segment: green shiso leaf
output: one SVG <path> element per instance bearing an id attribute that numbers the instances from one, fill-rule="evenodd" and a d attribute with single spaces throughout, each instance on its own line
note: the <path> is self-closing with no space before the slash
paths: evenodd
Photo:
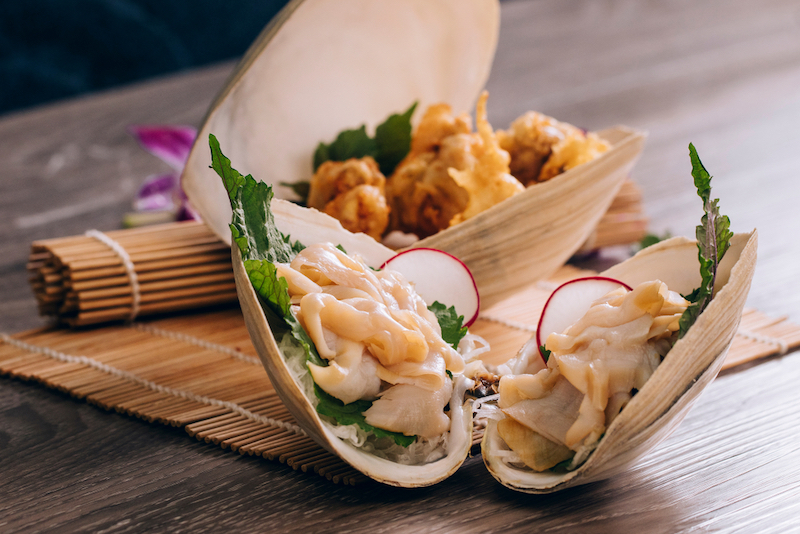
<path id="1" fill-rule="evenodd" d="M 377 154 L 377 145 L 374 139 L 370 137 L 366 132 L 366 126 L 363 124 L 360 128 L 341 131 L 334 141 L 327 145 L 323 143 L 319 144 L 314 154 L 314 170 L 316 171 L 320 165 L 326 161 L 344 161 L 351 158 L 361 158 L 367 156 L 375 157 Z"/>
<path id="2" fill-rule="evenodd" d="M 692 166 L 692 174 L 698 195 L 703 201 L 704 214 L 701 220 L 701 225 L 697 226 L 696 233 L 700 271 L 702 279 L 701 285 L 684 298 L 692 303 L 683 314 L 680 319 L 679 339 L 683 337 L 712 299 L 713 295 L 717 268 L 725 253 L 730 245 L 730 240 L 733 234 L 730 230 L 730 221 L 728 217 L 720 214 L 718 205 L 719 199 L 711 199 L 711 176 L 702 163 L 693 144 L 689 144 L 689 149 Z"/>
<path id="3" fill-rule="evenodd" d="M 232 168 L 230 160 L 222 154 L 219 143 L 214 134 L 209 134 L 209 143 L 211 151 L 212 163 L 212 169 L 219 175 L 222 180 L 230 199 L 232 207 L 234 207 L 234 202 L 236 198 L 238 190 L 244 185 L 245 179 L 239 172 Z"/>
<path id="4" fill-rule="evenodd" d="M 647 234 L 640 240 L 639 245 L 639 249 L 641 250 L 665 240 L 672 237 L 671 232 L 667 231 L 662 235 L 660 236 L 656 234 Z"/>
<path id="5" fill-rule="evenodd" d="M 375 137 L 371 137 L 367 134 L 365 124 L 358 128 L 345 130 L 339 133 L 334 141 L 327 145 L 321 141 L 314 152 L 313 165 L 315 172 L 321 164 L 327 161 L 344 161 L 351 158 L 361 158 L 367 156 L 372 156 L 378 164 L 381 171 L 385 176 L 389 176 L 394 170 L 397 165 L 409 152 L 411 143 L 411 117 L 417 105 L 416 101 L 408 110 L 401 114 L 392 114 L 382 123 L 376 127 Z"/>
<path id="6" fill-rule="evenodd" d="M 456 350 L 459 343 L 466 334 L 468 329 L 463 324 L 464 317 L 457 314 L 454 307 L 447 308 L 443 303 L 436 301 L 427 308 L 436 316 L 442 332 L 442 338 Z"/>
<path id="7" fill-rule="evenodd" d="M 384 437 L 392 439 L 395 443 L 404 447 L 408 447 L 416 440 L 416 436 L 407 436 L 403 434 L 389 431 L 378 428 L 368 424 L 365 420 L 364 412 L 371 407 L 372 402 L 364 400 L 360 400 L 347 404 L 328 394 L 315 384 L 314 386 L 315 392 L 319 400 L 317 407 L 317 411 L 319 414 L 334 418 L 339 424 L 344 425 L 356 424 L 365 431 L 373 433 L 376 437 Z"/>
<path id="8" fill-rule="evenodd" d="M 396 167 L 410 150 L 412 133 L 411 118 L 417 106 L 416 102 L 402 114 L 393 114 L 383 123 L 377 126 L 375 135 L 376 153 L 375 158 L 382 173 L 387 177 L 391 175 Z"/>
<path id="9" fill-rule="evenodd" d="M 233 239 L 238 246 L 245 260 L 256 259 L 265 259 L 271 262 L 289 262 L 303 247 L 297 244 L 292 244 L 287 236 L 283 236 L 276 227 L 269 206 L 273 196 L 272 188 L 263 182 L 256 182 L 251 175 L 243 176 L 236 170 L 232 168 L 230 160 L 222 153 L 216 137 L 210 133 L 209 138 L 212 160 L 212 167 L 222 179 L 228 193 L 233 213 L 231 228 Z"/>

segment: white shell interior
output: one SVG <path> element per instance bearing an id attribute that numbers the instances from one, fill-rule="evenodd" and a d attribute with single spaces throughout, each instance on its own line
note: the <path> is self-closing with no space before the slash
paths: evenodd
<path id="1" fill-rule="evenodd" d="M 312 155 L 319 141 L 331 142 L 340 130 L 366 124 L 369 133 L 390 114 L 404 111 L 416 100 L 420 111 L 435 102 L 447 102 L 458 112 L 470 110 L 490 73 L 499 27 L 499 5 L 497 0 L 296 0 L 287 5 L 252 46 L 209 112 L 191 153 L 182 178 L 187 195 L 208 226 L 222 239 L 230 244 L 230 206 L 219 177 L 210 168 L 209 133 L 213 133 L 237 170 L 270 184 L 308 180 L 312 173 Z M 276 197 L 293 198 L 290 188 L 276 187 Z"/>

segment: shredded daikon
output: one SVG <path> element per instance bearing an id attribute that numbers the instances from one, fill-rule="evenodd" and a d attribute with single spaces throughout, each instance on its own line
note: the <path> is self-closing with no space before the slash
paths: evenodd
<path id="1" fill-rule="evenodd" d="M 461 340 L 458 345 L 458 351 L 463 357 L 465 362 L 469 362 L 473 361 L 483 354 L 489 351 L 490 349 L 489 343 L 482 337 L 468 332 Z"/>

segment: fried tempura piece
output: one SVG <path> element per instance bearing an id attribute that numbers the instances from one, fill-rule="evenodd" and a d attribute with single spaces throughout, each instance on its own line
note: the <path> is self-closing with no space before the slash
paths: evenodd
<path id="1" fill-rule="evenodd" d="M 389 210 L 384 193 L 378 186 L 360 185 L 339 195 L 324 208 L 325 213 L 339 220 L 344 228 L 352 232 L 362 232 L 379 241 L 388 224 L 389 218 Z"/>
<path id="2" fill-rule="evenodd" d="M 501 148 L 507 151 L 510 155 L 510 173 L 524 185 L 527 186 L 538 181 L 544 181 L 540 177 L 541 168 L 550 156 L 555 146 L 568 137 L 574 135 L 582 135 L 582 131 L 574 126 L 556 120 L 543 114 L 533 111 L 529 111 L 512 122 L 508 131 L 498 130 L 496 134 Z"/>
<path id="3" fill-rule="evenodd" d="M 449 226 L 451 219 L 466 207 L 468 200 L 467 192 L 457 185 L 448 173 L 448 168 L 465 169 L 475 165 L 476 158 L 473 153 L 476 145 L 481 143 L 480 138 L 470 133 L 471 121 L 468 115 L 453 116 L 449 104 L 436 104 L 427 109 L 413 137 L 410 152 L 397 167 L 387 183 L 387 195 L 391 208 L 391 228 L 416 235 L 421 238 L 429 236 Z"/>
<path id="4" fill-rule="evenodd" d="M 552 148 L 552 153 L 542 167 L 537 181 L 545 181 L 567 170 L 592 160 L 610 148 L 610 144 L 593 133 L 589 133 L 584 136 L 582 131 L 565 138 Z"/>
<path id="5" fill-rule="evenodd" d="M 505 150 L 501 149 L 487 118 L 486 109 L 486 102 L 488 98 L 488 94 L 485 90 L 479 98 L 476 110 L 476 118 L 478 133 L 482 142 L 478 151 L 477 161 L 473 167 L 463 170 L 449 168 L 449 174 L 457 184 L 466 190 L 469 196 L 468 204 L 462 212 L 455 215 L 450 221 L 450 225 L 457 224 L 474 216 L 502 201 L 524 190 L 524 186 L 508 172 L 510 156 Z"/>
<path id="6" fill-rule="evenodd" d="M 488 96 L 485 92 L 477 104 L 478 133 L 470 133 L 471 126 L 468 115 L 453 117 L 449 106 L 445 104 L 432 105 L 425 113 L 413 138 L 411 152 L 399 165 L 387 183 L 387 195 L 392 208 L 391 228 L 415 234 L 421 239 L 468 218 L 524 189 L 508 172 L 508 154 L 499 148 L 491 127 L 486 119 L 485 107 Z"/>
<path id="7" fill-rule="evenodd" d="M 320 165 L 311 180 L 307 205 L 320 210 L 338 219 L 348 231 L 365 233 L 379 241 L 389 222 L 389 209 L 385 196 L 385 179 L 374 159 L 368 156 L 360 159 L 353 158 L 343 162 L 328 161 Z"/>
<path id="8" fill-rule="evenodd" d="M 464 112 L 455 118 L 452 114 L 452 109 L 448 104 L 440 103 L 430 106 L 426 111 L 413 137 L 409 155 L 418 155 L 424 152 L 437 151 L 444 140 L 450 136 L 458 134 L 470 134 L 472 130 L 472 124 L 470 116 Z"/>
<path id="9" fill-rule="evenodd" d="M 321 164 L 312 178 L 307 202 L 308 206 L 321 210 L 338 195 L 354 188 L 359 185 L 370 185 L 377 186 L 381 189 L 385 188 L 385 179 L 374 159 L 369 156 L 359 159 L 352 158 L 343 162 L 327 161 Z"/>

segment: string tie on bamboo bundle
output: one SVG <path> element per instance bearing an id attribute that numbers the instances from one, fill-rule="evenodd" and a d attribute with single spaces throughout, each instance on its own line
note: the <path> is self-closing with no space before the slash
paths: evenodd
<path id="1" fill-rule="evenodd" d="M 137 275 L 132 261 L 126 250 L 116 241 L 104 233 L 95 229 L 92 229 L 85 232 L 85 236 L 98 240 L 107 246 L 120 258 L 130 283 L 132 300 L 131 311 L 128 320 L 131 321 L 135 320 L 139 312 L 141 299 L 141 294 Z"/>

